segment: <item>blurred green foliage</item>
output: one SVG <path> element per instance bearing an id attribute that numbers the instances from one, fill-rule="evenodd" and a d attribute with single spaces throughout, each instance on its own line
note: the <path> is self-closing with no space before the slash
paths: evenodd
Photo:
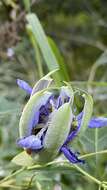
<path id="1" fill-rule="evenodd" d="M 107 1 L 103 0 L 83 0 L 67 0 L 34 0 L 30 1 L 6 0 L 1 0 L 0 3 L 0 177 L 1 179 L 11 173 L 15 172 L 19 167 L 13 165 L 10 161 L 20 150 L 16 145 L 16 140 L 18 137 L 18 124 L 21 112 L 25 103 L 28 98 L 25 93 L 18 88 L 16 84 L 16 79 L 19 78 L 26 80 L 31 84 L 34 84 L 39 78 L 38 66 L 37 62 L 38 60 L 26 29 L 26 21 L 25 17 L 29 10 L 37 14 L 42 24 L 47 35 L 54 40 L 58 47 L 64 60 L 69 76 L 70 81 L 73 81 L 72 84 L 87 90 L 92 93 L 94 100 L 94 115 L 103 115 L 107 113 L 106 109 L 107 105 L 107 56 L 106 52 L 107 40 Z M 90 181 L 89 180 L 87 186 L 87 178 L 73 169 L 65 168 L 57 166 L 42 170 L 34 170 L 24 171 L 9 181 L 4 185 L 9 189 L 14 189 L 18 188 L 20 189 L 55 190 L 81 190 L 85 189 L 88 190 L 92 189 L 95 190 L 99 187 Z M 107 137 L 107 128 L 102 129 L 96 129 L 95 131 L 87 130 L 84 135 L 84 137 L 76 138 L 73 143 L 73 147 L 78 150 L 79 147 L 82 154 L 107 149 L 107 145 L 106 141 Z M 107 179 L 107 158 L 106 154 L 94 156 L 86 159 L 86 163 L 83 167 L 85 170 L 102 181 Z M 44 75 L 48 72 L 48 68 L 46 67 L 45 62 L 40 52 L 39 52 Z M 13 52 L 11 56 L 11 48 Z M 90 83 L 86 84 L 88 80 Z M 0 187 L 1 190 L 5 188 Z M 96 81 L 94 84 L 93 80 Z"/>

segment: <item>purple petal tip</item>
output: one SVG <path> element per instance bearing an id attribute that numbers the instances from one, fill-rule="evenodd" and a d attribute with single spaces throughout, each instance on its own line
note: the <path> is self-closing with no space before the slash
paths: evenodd
<path id="1" fill-rule="evenodd" d="M 36 135 L 30 135 L 32 136 L 24 137 L 22 138 L 17 141 L 17 145 L 23 148 L 31 149 L 32 150 L 38 150 L 42 148 L 43 146 L 40 139 L 35 136 Z"/>
<path id="2" fill-rule="evenodd" d="M 79 163 L 80 163 L 84 164 L 85 162 L 85 161 L 78 158 L 77 156 L 78 155 L 74 153 L 66 146 L 62 146 L 61 148 L 61 152 L 63 152 L 64 156 L 72 163 L 74 164 Z"/>
<path id="3" fill-rule="evenodd" d="M 17 79 L 16 81 L 18 86 L 22 89 L 24 90 L 29 94 L 31 94 L 32 90 L 31 86 L 26 82 L 20 79 Z"/>

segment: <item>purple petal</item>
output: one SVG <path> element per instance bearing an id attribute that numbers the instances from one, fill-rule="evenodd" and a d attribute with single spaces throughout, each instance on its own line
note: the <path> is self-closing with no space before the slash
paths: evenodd
<path id="1" fill-rule="evenodd" d="M 20 138 L 17 142 L 18 146 L 20 146 L 20 147 L 29 149 L 34 150 L 38 150 L 42 148 L 43 146 L 40 139 L 35 136 L 36 135 L 30 135 L 32 136 L 25 137 L 21 139 Z"/>
<path id="2" fill-rule="evenodd" d="M 98 118 L 92 118 L 89 123 L 88 126 L 90 128 L 99 128 L 107 126 L 107 118 L 100 117 Z"/>
<path id="3" fill-rule="evenodd" d="M 39 118 L 39 123 L 44 123 L 44 124 L 48 121 L 49 117 L 49 115 L 52 111 L 52 106 L 51 101 L 53 101 L 52 98 L 53 100 L 53 95 L 51 95 L 47 101 L 46 104 L 42 105 L 39 110 L 40 113 Z"/>
<path id="4" fill-rule="evenodd" d="M 80 129 L 81 125 L 78 125 L 76 129 L 77 130 L 72 131 L 68 136 L 64 144 L 65 146 L 67 144 L 74 139 L 77 135 Z"/>
<path id="5" fill-rule="evenodd" d="M 46 105 L 44 106 L 45 105 L 41 106 L 40 111 L 39 119 L 39 123 L 46 123 L 48 119 L 49 113 L 47 108 Z"/>
<path id="6" fill-rule="evenodd" d="M 88 128 L 99 128 L 107 126 L 107 118 L 100 117 L 98 118 L 93 118 L 89 121 Z M 64 144 L 65 145 L 66 145 L 75 138 L 80 130 L 81 126 L 82 116 L 83 116 L 83 112 L 81 112 L 77 117 L 78 125 L 76 129 L 69 134 Z"/>
<path id="7" fill-rule="evenodd" d="M 49 102 L 53 111 L 53 109 L 58 109 L 59 105 L 59 97 L 55 97 L 53 94 Z M 61 104 L 62 106 L 62 103 Z"/>
<path id="8" fill-rule="evenodd" d="M 62 104 L 62 100 L 60 95 L 57 100 L 56 107 L 57 110 Z"/>
<path id="9" fill-rule="evenodd" d="M 83 111 L 77 115 L 76 118 L 78 121 L 82 119 L 83 115 Z"/>
<path id="10" fill-rule="evenodd" d="M 20 88 L 24 90 L 29 94 L 31 94 L 32 90 L 31 86 L 26 82 L 22 80 L 18 79 L 17 78 L 17 83 Z"/>
<path id="11" fill-rule="evenodd" d="M 27 134 L 27 136 L 31 135 L 32 131 L 33 128 L 39 123 L 40 113 L 40 109 L 42 106 L 46 106 L 48 103 L 48 102 L 52 95 L 51 93 L 47 93 L 43 94 L 42 98 L 41 96 L 36 105 L 33 105 L 29 118 L 28 126 L 25 127 L 28 129 L 26 136 Z"/>
<path id="12" fill-rule="evenodd" d="M 33 119 L 32 117 L 29 123 L 28 131 L 28 135 L 31 135 L 33 127 L 34 127 L 38 124 L 39 118 L 39 114 L 40 114 L 38 110 L 34 112 L 34 114 Z"/>
<path id="13" fill-rule="evenodd" d="M 72 152 L 67 146 L 62 146 L 60 150 L 61 150 L 61 153 L 62 151 L 64 155 L 70 162 L 74 164 L 77 163 L 84 163 L 84 160 L 78 159 L 77 155 Z"/>
<path id="14" fill-rule="evenodd" d="M 43 143 L 47 129 L 48 128 L 42 128 L 38 133 L 36 136 L 37 136 L 37 139 L 38 137 L 41 141 L 41 142 L 43 146 Z"/>
<path id="15" fill-rule="evenodd" d="M 77 124 L 77 125 L 76 129 L 72 131 L 71 131 L 66 140 L 64 144 L 65 145 L 66 145 L 76 137 L 79 132 L 81 127 L 81 123 L 83 114 L 83 110 L 81 113 L 76 116 Z M 72 130 L 72 126 L 71 129 Z"/>

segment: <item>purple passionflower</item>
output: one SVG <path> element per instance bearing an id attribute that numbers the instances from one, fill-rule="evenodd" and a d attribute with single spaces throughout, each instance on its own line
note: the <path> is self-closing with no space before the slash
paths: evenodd
<path id="1" fill-rule="evenodd" d="M 32 114 L 31 120 L 28 124 L 27 129 L 28 130 L 25 136 L 21 138 L 17 141 L 18 146 L 19 146 L 25 149 L 29 153 L 37 153 L 44 149 L 44 141 L 45 137 L 48 127 L 50 120 L 54 111 L 59 109 L 62 105 L 70 101 L 70 94 L 69 90 L 65 87 L 61 87 L 58 93 L 49 93 L 45 94 L 45 96 L 41 98 L 40 103 L 39 101 L 38 106 L 34 107 L 33 112 L 33 116 Z M 83 113 L 82 111 L 78 116 L 74 116 L 73 120 L 75 123 L 76 121 L 76 126 L 72 131 L 73 126 L 73 122 L 71 124 L 71 130 L 70 130 L 67 138 L 60 148 L 59 151 L 59 153 L 63 153 L 66 158 L 72 163 L 84 163 L 84 160 L 82 160 L 78 158 L 78 154 L 73 152 L 69 147 L 69 143 L 76 137 L 79 132 L 81 127 L 81 124 Z M 98 128 L 102 127 L 107 126 L 107 118 L 100 117 L 98 118 L 94 118 L 94 117 L 89 121 L 88 126 L 90 128 Z M 18 86 L 27 92 L 31 97 L 32 95 L 32 90 L 33 92 L 35 91 L 36 93 L 36 90 L 30 87 L 30 85 L 24 81 L 23 81 L 19 79 L 17 81 Z"/>

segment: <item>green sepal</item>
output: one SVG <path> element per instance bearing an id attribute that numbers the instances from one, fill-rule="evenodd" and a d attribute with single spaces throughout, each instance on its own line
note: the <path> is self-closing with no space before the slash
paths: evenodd
<path id="1" fill-rule="evenodd" d="M 54 159 L 58 154 L 61 147 L 65 141 L 70 131 L 72 121 L 73 117 L 72 111 L 70 103 L 64 103 L 57 111 L 56 109 L 52 115 L 52 119 L 50 121 L 46 135 L 44 141 L 44 148 L 39 154 L 39 155 L 38 159 L 34 158 L 35 160 L 36 161 L 40 163 L 46 163 Z"/>
<path id="2" fill-rule="evenodd" d="M 14 163 L 21 166 L 30 166 L 34 164 L 34 162 L 32 158 L 29 154 L 26 153 L 26 151 L 24 151 L 20 153 L 13 158 L 12 161 Z"/>
<path id="3" fill-rule="evenodd" d="M 87 93 L 85 93 L 81 96 L 84 98 L 85 104 L 84 102 L 83 114 L 81 124 L 81 135 L 84 133 L 87 128 L 89 122 L 91 118 L 93 109 L 93 100 L 91 95 Z"/>
<path id="4" fill-rule="evenodd" d="M 35 94 L 37 92 L 49 87 L 53 81 L 53 80 L 50 76 L 56 72 L 57 71 L 59 70 L 57 69 L 54 70 L 50 72 L 39 80 L 34 86 L 32 90 L 31 96 Z"/>
<path id="5" fill-rule="evenodd" d="M 19 128 L 20 138 L 24 137 L 28 135 L 29 135 L 28 132 L 31 120 L 32 120 L 33 117 L 34 119 L 35 113 L 35 109 L 38 110 L 39 110 L 39 108 L 44 104 L 42 103 L 46 103 L 51 95 L 51 92 L 47 92 L 46 89 L 43 90 L 36 93 L 32 96 L 30 98 L 28 102 L 25 106 L 22 113 L 19 124 Z"/>
<path id="6" fill-rule="evenodd" d="M 82 110 L 83 114 L 81 122 L 81 129 L 79 135 L 82 136 L 87 128 L 89 122 L 91 118 L 93 110 L 93 99 L 91 95 L 84 90 L 82 90 L 78 88 L 76 88 L 81 95 L 81 96 L 84 100 L 83 112 Z"/>

